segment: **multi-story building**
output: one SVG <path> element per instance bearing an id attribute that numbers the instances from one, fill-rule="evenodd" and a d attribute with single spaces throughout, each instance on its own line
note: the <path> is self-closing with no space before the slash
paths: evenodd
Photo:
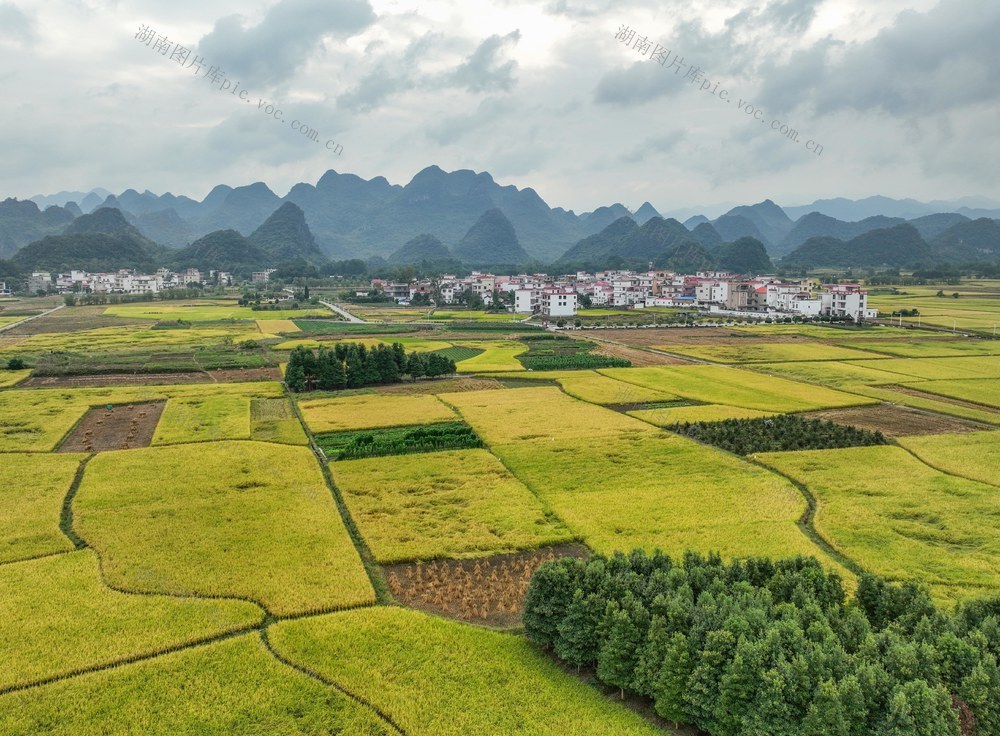
<path id="1" fill-rule="evenodd" d="M 878 314 L 877 310 L 870 310 L 867 306 L 867 292 L 863 290 L 856 284 L 842 284 L 838 285 L 826 285 L 819 297 L 822 303 L 821 314 L 837 317 L 849 317 L 858 323 L 867 318 L 875 318 Z"/>
<path id="2" fill-rule="evenodd" d="M 549 318 L 571 317 L 576 315 L 578 304 L 578 296 L 575 290 L 567 288 L 554 287 L 541 289 L 540 300 L 541 314 Z"/>
<path id="3" fill-rule="evenodd" d="M 49 291 L 52 287 L 52 277 L 50 272 L 33 272 L 28 279 L 28 291 L 34 293 L 41 291 Z"/>
<path id="4" fill-rule="evenodd" d="M 6 282 L 0 281 L 0 297 L 9 297 L 13 294 L 11 290 L 8 286 Z"/>

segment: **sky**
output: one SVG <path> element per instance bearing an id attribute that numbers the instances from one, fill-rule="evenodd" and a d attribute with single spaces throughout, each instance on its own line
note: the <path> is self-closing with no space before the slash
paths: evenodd
<path id="1" fill-rule="evenodd" d="M 831 197 L 1000 198 L 1000 43 L 1000 4 L 995 0 L 802 0 L 635 2 L 631 0 L 178 0 L 0 0 L 1 199 L 101 187 L 117 193 L 130 188 L 202 198 L 216 184 L 242 185 L 264 180 L 281 197 L 297 182 L 315 183 L 327 169 L 403 184 L 428 165 L 490 172 L 499 183 L 534 188 L 549 204 L 583 212 L 619 201 L 634 210 L 647 200 L 662 212 L 714 210 L 767 198 L 791 206 Z"/>

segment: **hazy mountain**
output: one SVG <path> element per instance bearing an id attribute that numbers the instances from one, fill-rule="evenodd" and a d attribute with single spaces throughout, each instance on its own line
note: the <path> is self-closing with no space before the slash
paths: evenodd
<path id="1" fill-rule="evenodd" d="M 307 224 L 302 210 L 292 202 L 285 202 L 249 236 L 249 239 L 273 264 L 301 260 L 318 266 L 326 260 Z"/>
<path id="2" fill-rule="evenodd" d="M 966 262 L 971 261 L 983 261 L 996 262 L 1000 261 L 1000 223 L 987 218 L 981 218 L 976 220 L 960 222 L 940 233 L 930 241 L 936 255 L 943 255 L 950 261 Z"/>
<path id="3" fill-rule="evenodd" d="M 963 198 L 955 200 L 935 200 L 931 202 L 923 202 L 913 199 L 894 199 L 882 196 L 874 196 L 858 200 L 840 198 L 817 200 L 811 204 L 798 206 L 783 206 L 784 211 L 793 219 L 797 219 L 811 212 L 818 212 L 844 221 L 855 222 L 876 215 L 901 218 L 909 220 L 937 213 L 955 212 L 970 217 L 1000 217 L 1000 203 L 984 198 Z"/>
<path id="4" fill-rule="evenodd" d="M 261 225 L 281 204 L 282 200 L 261 181 L 247 186 L 236 187 L 227 193 L 217 207 L 205 210 L 212 205 L 207 197 L 202 209 L 204 213 L 193 225 L 196 235 L 222 229 L 234 229 L 243 234 L 248 235 Z"/>
<path id="5" fill-rule="evenodd" d="M 925 240 L 929 241 L 953 226 L 962 223 L 971 221 L 968 217 L 957 213 L 937 213 L 910 220 L 910 224 L 914 226 Z"/>
<path id="6" fill-rule="evenodd" d="M 722 237 L 714 227 L 707 221 L 702 222 L 692 229 L 689 238 L 693 241 L 707 247 L 718 245 L 724 242 Z"/>
<path id="7" fill-rule="evenodd" d="M 695 215 L 682 222 L 688 229 L 693 231 L 698 225 L 712 222 L 705 215 Z"/>
<path id="8" fill-rule="evenodd" d="M 177 213 L 173 208 L 141 214 L 137 219 L 136 226 L 145 236 L 163 245 L 175 248 L 181 248 L 189 244 L 193 239 L 193 234 L 190 226 Z"/>
<path id="9" fill-rule="evenodd" d="M 90 192 L 77 202 L 84 213 L 89 213 L 101 206 L 101 204 L 106 197 L 111 193 L 99 194 L 95 192 Z"/>
<path id="10" fill-rule="evenodd" d="M 874 230 L 860 235 L 846 242 L 833 237 L 818 237 L 810 239 L 782 259 L 781 266 L 812 267 L 887 267 L 900 268 L 934 261 L 934 254 L 931 247 L 920 235 L 916 228 L 909 224 L 901 224 L 891 228 Z"/>
<path id="11" fill-rule="evenodd" d="M 437 262 L 453 260 L 454 256 L 442 242 L 432 235 L 422 234 L 410 240 L 388 258 L 388 263 L 394 265 L 417 264 L 424 262 Z"/>
<path id="12" fill-rule="evenodd" d="M 599 264 L 605 262 L 610 256 L 615 255 L 615 248 L 621 242 L 625 241 L 638 232 L 639 227 L 631 217 L 627 215 L 616 220 L 599 232 L 582 239 L 567 251 L 563 255 L 554 265 L 558 267 L 567 267 L 576 266 L 588 268 L 594 267 L 588 264 Z"/>
<path id="13" fill-rule="evenodd" d="M 580 216 L 580 220 L 593 229 L 593 232 L 598 232 L 622 217 L 628 217 L 632 218 L 632 214 L 624 205 L 617 203 L 613 205 L 601 207 L 589 213 L 585 213 Z"/>
<path id="14" fill-rule="evenodd" d="M 880 215 L 869 217 L 858 222 L 846 222 L 817 212 L 813 212 L 799 219 L 783 241 L 771 251 L 778 256 L 785 256 L 810 239 L 816 237 L 831 237 L 846 241 L 868 232 L 892 227 L 907 222 L 901 218 L 893 218 Z"/>
<path id="15" fill-rule="evenodd" d="M 774 267 L 769 257 L 764 244 L 754 238 L 744 237 L 730 243 L 724 243 L 712 252 L 717 260 L 717 268 L 721 270 L 744 275 L 756 275 L 774 273 Z"/>
<path id="16" fill-rule="evenodd" d="M 203 271 L 218 269 L 247 277 L 252 271 L 259 270 L 270 264 L 272 260 L 247 238 L 234 230 L 226 230 L 210 233 L 177 252 L 171 261 L 175 268 L 196 268 Z"/>
<path id="17" fill-rule="evenodd" d="M 12 260 L 18 266 L 26 270 L 67 271 L 73 269 L 80 269 L 96 271 L 109 271 L 125 268 L 148 270 L 154 269 L 161 254 L 160 248 L 127 222 L 120 210 L 113 208 L 102 208 L 89 215 L 84 215 L 70 223 L 63 235 L 49 236 L 31 243 L 16 253 Z"/>
<path id="18" fill-rule="evenodd" d="M 765 246 L 772 245 L 759 230 L 752 220 L 742 215 L 724 215 L 712 222 L 714 228 L 725 242 L 731 242 L 743 237 L 751 237 L 765 243 Z"/>
<path id="19" fill-rule="evenodd" d="M 64 207 L 69 201 L 82 202 L 90 193 L 94 194 L 98 202 L 103 201 L 111 192 L 101 188 L 94 188 L 91 192 L 69 191 L 62 191 L 56 194 L 50 195 L 35 195 L 29 199 L 35 202 L 42 211 L 47 207 L 54 206 Z"/>
<path id="20" fill-rule="evenodd" d="M 26 245 L 47 235 L 60 233 L 74 218 L 74 214 L 69 210 L 56 206 L 51 206 L 42 211 L 34 201 L 30 200 L 21 201 L 11 198 L 0 202 L 0 258 L 9 258 Z"/>
<path id="21" fill-rule="evenodd" d="M 647 200 L 632 216 L 636 223 L 640 225 L 655 217 L 662 217 L 659 213 Z"/>
<path id="22" fill-rule="evenodd" d="M 599 233 L 581 240 L 554 264 L 555 268 L 569 269 L 573 268 L 600 269 L 611 267 L 633 266 L 643 268 L 650 262 L 657 263 L 666 262 L 678 247 L 696 245 L 702 250 L 691 251 L 699 262 L 703 261 L 702 254 L 707 252 L 702 244 L 695 242 L 692 234 L 677 220 L 658 217 L 650 219 L 640 227 L 629 217 L 621 217 Z"/>
<path id="23" fill-rule="evenodd" d="M 743 217 L 753 223 L 757 230 L 765 238 L 762 242 L 771 247 L 781 242 L 792 229 L 793 223 L 782 208 L 768 198 L 762 202 L 749 206 L 739 206 L 730 210 L 724 217 Z M 724 239 L 730 239 L 724 235 Z M 722 230 L 717 229 L 721 234 Z"/>
<path id="24" fill-rule="evenodd" d="M 74 218 L 80 216 L 84 214 L 77 203 L 74 201 L 68 201 L 62 208 L 71 213 Z"/>
<path id="25" fill-rule="evenodd" d="M 454 256 L 464 263 L 475 266 L 484 266 L 502 264 L 520 265 L 530 261 L 530 256 L 521 246 L 512 223 L 499 209 L 494 208 L 487 211 L 482 215 L 453 249 Z"/>
<path id="26" fill-rule="evenodd" d="M 702 245 L 689 241 L 684 241 L 668 251 L 662 259 L 655 262 L 657 267 L 671 270 L 681 273 L 693 273 L 706 270 L 714 270 L 717 266 L 717 259 Z"/>

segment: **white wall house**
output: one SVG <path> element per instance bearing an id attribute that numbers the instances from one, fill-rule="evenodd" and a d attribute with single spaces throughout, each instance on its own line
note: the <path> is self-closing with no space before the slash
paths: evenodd
<path id="1" fill-rule="evenodd" d="M 524 314 L 533 314 L 540 310 L 541 304 L 541 294 L 540 290 L 529 288 L 522 288 L 514 291 L 514 312 Z"/>
<path id="2" fill-rule="evenodd" d="M 866 318 L 875 318 L 878 314 L 877 310 L 869 310 L 867 306 L 867 292 L 856 285 L 828 285 L 820 296 L 822 303 L 822 314 L 840 317 L 847 316 L 857 321 Z"/>
<path id="3" fill-rule="evenodd" d="M 578 308 L 578 295 L 573 289 L 548 288 L 541 291 L 541 313 L 547 317 L 554 318 L 575 316 Z"/>

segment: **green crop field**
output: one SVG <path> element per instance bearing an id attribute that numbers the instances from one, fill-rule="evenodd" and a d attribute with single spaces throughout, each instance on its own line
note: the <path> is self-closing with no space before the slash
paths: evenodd
<path id="1" fill-rule="evenodd" d="M 885 363 L 896 362 L 892 359 L 876 361 L 840 362 L 835 361 L 821 362 L 801 362 L 769 363 L 754 365 L 753 370 L 762 373 L 792 380 L 818 384 L 835 388 L 849 388 L 854 385 L 864 384 L 873 385 L 899 383 L 902 379 L 900 374 L 881 368 Z"/>
<path id="2" fill-rule="evenodd" d="M 307 620 L 284 622 L 272 627 L 270 638 L 276 649 L 293 662 L 341 684 L 389 714 L 406 733 L 449 736 L 522 733 L 609 736 L 650 736 L 662 732 L 628 709 L 605 700 L 597 691 L 564 671 L 555 662 L 519 637 L 485 630 L 397 608 L 377 608 L 336 614 Z"/>
<path id="3" fill-rule="evenodd" d="M 684 398 L 705 403 L 716 403 L 766 411 L 787 412 L 806 411 L 876 403 L 870 399 L 826 388 L 722 366 L 683 366 L 621 369 L 603 369 L 599 373 L 630 383 L 675 394 Z"/>
<path id="4" fill-rule="evenodd" d="M 831 361 L 885 357 L 861 350 L 814 342 L 792 343 L 748 343 L 747 344 L 710 346 L 657 346 L 657 349 L 717 362 L 734 364 L 755 363 L 769 363 L 801 361 Z"/>
<path id="5" fill-rule="evenodd" d="M 163 596 L 139 596 L 114 591 L 102 584 L 98 558 L 92 551 L 82 551 L 0 566 L 0 649 L 0 694 L 13 687 L 49 680 L 89 668 L 123 662 L 136 657 L 156 654 L 183 645 L 258 625 L 264 613 L 252 603 L 230 600 L 200 600 Z"/>
<path id="6" fill-rule="evenodd" d="M 964 380 L 943 380 L 923 381 L 913 386 L 920 391 L 987 407 L 1000 408 L 1000 382 L 992 379 L 966 379 Z"/>
<path id="7" fill-rule="evenodd" d="M 308 428 L 315 433 L 323 433 L 400 426 L 412 426 L 454 421 L 456 416 L 451 409 L 433 396 L 427 395 L 394 395 L 362 394 L 340 398 L 300 400 L 299 405 Z"/>
<path id="8" fill-rule="evenodd" d="M 537 498 L 486 450 L 471 449 L 421 454 L 393 458 L 391 463 L 379 458 L 339 462 L 331 466 L 334 480 L 343 493 L 351 513 L 379 562 L 388 563 L 418 559 L 479 557 L 570 541 L 574 537 L 561 523 L 547 515 Z"/>
<path id="9" fill-rule="evenodd" d="M 14 386 L 27 378 L 31 373 L 31 369 L 27 370 L 0 370 L 0 388 L 6 388 Z"/>
<path id="10" fill-rule="evenodd" d="M 685 549 L 716 550 L 728 556 L 763 554 L 823 554 L 795 525 L 807 502 L 787 480 L 735 457 L 660 430 L 634 419 L 572 398 L 551 387 L 501 392 L 471 392 L 444 395 L 491 446 L 491 450 L 526 484 L 536 490 L 553 511 L 594 550 L 603 551 L 660 548 L 674 554 Z M 548 422 L 533 421 L 539 410 L 559 419 Z"/>
<path id="11" fill-rule="evenodd" d="M 1000 528 L 983 521 L 996 516 L 997 492 L 995 487 L 938 472 L 899 447 L 883 446 L 831 450 L 762 454 L 757 458 L 807 486 L 819 502 L 815 527 L 832 545 L 867 570 L 894 580 L 912 580 L 930 585 L 943 598 L 950 597 L 948 587 L 979 588 L 985 593 L 1000 586 Z"/>
<path id="12" fill-rule="evenodd" d="M 374 593 L 313 455 L 305 448 L 254 442 L 221 442 L 103 453 L 89 463 L 75 501 L 75 517 L 78 534 L 92 544 L 101 557 L 105 574 L 112 583 L 127 590 L 249 599 L 279 615 L 299 614 L 373 603 Z M 185 478 L 185 482 L 166 486 L 164 478 Z"/>
<path id="13" fill-rule="evenodd" d="M 505 322 L 516 322 L 525 319 L 528 315 L 523 314 L 505 313 L 491 313 L 480 311 L 460 309 L 436 309 L 431 313 L 429 318 L 434 321 L 464 321 Z"/>
<path id="14" fill-rule="evenodd" d="M 73 549 L 73 545 L 60 529 L 59 522 L 63 502 L 84 456 L 72 454 L 48 456 L 41 462 L 39 456 L 28 454 L 7 454 L 0 457 L 0 563 L 22 560 Z"/>
<path id="15" fill-rule="evenodd" d="M 1000 432 L 988 431 L 983 432 L 949 435 L 916 436 L 899 438 L 898 443 L 929 465 L 950 474 L 967 478 L 1000 487 Z"/>
<path id="16" fill-rule="evenodd" d="M 105 736 L 173 736 L 180 734 L 255 736 L 262 734 L 354 734 L 372 736 L 388 736 L 396 732 L 370 710 L 340 692 L 278 662 L 255 635 L 244 635 L 225 641 L 170 654 L 148 661 L 85 675 L 21 692 L 0 695 L 0 732 L 10 736 L 101 734 Z"/>
<path id="17" fill-rule="evenodd" d="M 941 380 L 975 378 L 1000 378 L 1000 356 L 984 356 L 978 357 L 926 358 L 892 358 L 874 362 L 844 364 L 871 370 L 876 369 L 886 372 L 910 377 L 909 379 Z M 876 383 L 873 381 L 863 380 L 859 383 Z M 880 378 L 877 383 L 885 383 Z M 894 382 L 899 382 L 898 377 Z"/>
<path id="18" fill-rule="evenodd" d="M 592 371 L 582 370 L 565 370 L 563 371 L 533 371 L 514 374 L 508 377 L 528 381 L 553 381 L 562 387 L 567 394 L 588 402 L 603 405 L 677 401 L 678 397 L 672 394 L 643 387 L 611 378 Z M 495 374 L 500 377 L 506 374 Z"/>
<path id="19" fill-rule="evenodd" d="M 862 349 L 875 353 L 882 353 L 890 356 L 912 358 L 934 358 L 972 356 L 1000 355 L 1000 342 L 985 340 L 970 341 L 958 340 L 913 340 L 909 341 L 841 343 L 844 347 Z"/>
<path id="20" fill-rule="evenodd" d="M 202 322 L 228 320 L 288 320 L 314 315 L 331 315 L 330 311 L 323 308 L 268 310 L 254 310 L 250 307 L 239 307 L 234 300 L 215 301 L 173 304 L 169 303 L 153 303 L 113 305 L 104 310 L 106 315 L 135 319 L 166 320 L 183 320 L 191 322 Z"/>

